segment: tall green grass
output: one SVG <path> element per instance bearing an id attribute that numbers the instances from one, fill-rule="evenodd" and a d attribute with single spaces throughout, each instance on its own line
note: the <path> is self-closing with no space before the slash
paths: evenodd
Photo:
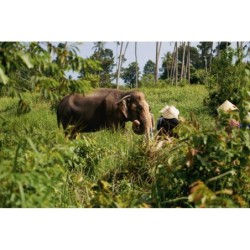
<path id="1" fill-rule="evenodd" d="M 159 112 L 164 106 L 169 105 L 173 105 L 177 107 L 180 111 L 180 115 L 184 118 L 189 119 L 191 114 L 195 115 L 198 121 L 204 128 L 208 128 L 212 121 L 210 116 L 209 112 L 205 106 L 203 106 L 203 102 L 204 98 L 208 96 L 208 92 L 204 85 L 187 85 L 182 87 L 170 86 L 163 88 L 147 89 L 143 89 L 143 90 L 152 109 L 152 111 L 156 119 L 160 116 Z"/>
<path id="2" fill-rule="evenodd" d="M 65 138 L 62 128 L 57 128 L 56 114 L 49 103 L 40 100 L 37 95 L 26 95 L 25 100 L 30 104 L 31 112 L 20 115 L 16 114 L 18 99 L 0 98 L 0 180 L 1 184 L 0 195 L 0 207 L 149 207 L 176 206 L 180 203 L 167 203 L 166 198 L 175 200 L 188 193 L 182 188 L 189 184 L 183 173 L 183 169 L 179 169 L 190 149 L 186 146 L 177 150 L 179 141 L 175 138 L 170 145 L 165 144 L 160 150 L 156 150 L 158 143 L 154 138 L 147 146 L 143 136 L 136 135 L 132 132 L 131 123 L 127 123 L 125 131 L 110 132 L 105 130 L 93 133 L 80 133 L 74 141 Z M 159 115 L 159 110 L 167 104 L 174 105 L 180 110 L 180 114 L 191 126 L 184 126 L 181 132 L 191 137 L 193 132 L 197 134 L 202 133 L 195 130 L 194 121 L 204 130 L 213 128 L 215 122 L 203 105 L 203 100 L 208 94 L 204 86 L 198 85 L 194 86 L 172 87 L 149 89 L 142 89 L 150 105 L 156 120 Z M 186 199 L 180 206 L 191 206 Z M 171 157 L 177 154 L 176 158 Z M 177 166 L 176 171 L 173 166 Z"/>

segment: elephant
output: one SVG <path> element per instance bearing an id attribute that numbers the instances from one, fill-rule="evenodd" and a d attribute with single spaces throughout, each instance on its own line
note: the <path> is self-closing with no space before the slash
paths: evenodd
<path id="1" fill-rule="evenodd" d="M 116 130 L 125 128 L 125 122 L 132 121 L 132 128 L 133 132 L 139 135 L 145 134 L 147 139 L 149 139 L 152 128 L 152 115 L 150 111 L 149 105 L 145 98 L 145 95 L 140 91 L 136 90 L 126 91 L 115 89 L 103 89 L 99 89 L 88 95 L 76 94 L 66 95 L 59 103 L 57 109 L 57 122 L 59 128 L 61 122 L 66 136 L 68 133 L 68 126 L 73 125 L 73 127 L 70 133 L 70 138 L 74 139 L 77 133 L 86 132 L 93 132 L 105 129 L 111 129 Z"/>

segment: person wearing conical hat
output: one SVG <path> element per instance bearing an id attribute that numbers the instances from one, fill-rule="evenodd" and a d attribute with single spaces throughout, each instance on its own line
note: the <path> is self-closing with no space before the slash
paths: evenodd
<path id="1" fill-rule="evenodd" d="M 170 136 L 178 136 L 171 131 L 179 124 L 179 110 L 174 106 L 170 106 L 166 105 L 163 109 L 160 110 L 161 116 L 158 118 L 157 123 L 157 130 L 161 131 L 164 134 L 166 134 Z"/>
<path id="2" fill-rule="evenodd" d="M 239 118 L 239 113 L 236 111 L 239 111 L 237 107 L 229 101 L 227 99 L 224 103 L 219 106 L 217 110 L 219 114 L 223 113 L 224 116 L 225 114 L 230 116 L 228 123 L 228 124 L 225 129 L 229 134 L 231 133 L 233 128 L 250 129 L 250 114 L 249 110 L 245 115 L 241 122 Z"/>
<path id="3" fill-rule="evenodd" d="M 218 110 L 221 110 L 226 112 L 230 112 L 236 110 L 238 110 L 237 106 L 236 106 L 232 103 L 229 101 L 227 100 L 221 104 L 218 108 Z"/>
<path id="4" fill-rule="evenodd" d="M 230 102 L 231 101 L 226 100 L 217 108 L 218 113 L 231 114 L 229 119 L 228 124 L 225 128 L 225 129 L 229 135 L 231 133 L 233 128 L 239 128 L 240 126 L 240 122 L 239 122 L 237 117 L 237 119 L 230 117 L 234 114 L 235 115 L 234 111 L 238 111 L 238 110 L 237 106 Z"/>

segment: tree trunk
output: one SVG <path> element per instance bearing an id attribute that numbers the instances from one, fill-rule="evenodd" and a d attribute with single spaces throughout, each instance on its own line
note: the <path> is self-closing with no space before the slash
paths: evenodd
<path id="1" fill-rule="evenodd" d="M 137 89 L 138 87 L 138 69 L 137 64 L 138 66 L 137 53 L 137 42 L 135 42 L 135 54 L 136 68 L 136 82 L 135 85 Z"/>
<path id="2" fill-rule="evenodd" d="M 120 73 L 122 62 L 122 54 L 123 46 L 123 42 L 121 42 L 120 49 L 118 64 L 117 73 L 116 82 L 116 86 L 118 90 L 119 87 L 119 83 Z"/>
<path id="3" fill-rule="evenodd" d="M 173 86 L 175 71 L 176 57 L 176 44 L 175 42 L 174 50 L 172 56 L 173 59 L 171 67 L 171 72 L 170 74 L 171 78 L 171 82 Z"/>
<path id="4" fill-rule="evenodd" d="M 237 48 L 238 60 L 242 61 L 243 57 L 243 42 L 237 42 Z"/>
<path id="5" fill-rule="evenodd" d="M 120 44 L 120 42 L 116 42 L 116 74 L 118 71 L 118 60 L 119 62 L 118 57 L 118 47 Z"/>
<path id="6" fill-rule="evenodd" d="M 122 58 L 123 58 L 122 62 L 123 64 L 124 60 L 126 52 L 129 42 L 127 42 L 125 47 L 124 52 Z"/>
<path id="7" fill-rule="evenodd" d="M 124 43 L 125 42 L 121 42 L 120 52 L 119 55 L 119 59 L 117 72 L 116 85 L 118 90 L 119 86 L 119 80 L 122 67 L 122 65 L 124 61 L 125 55 L 129 42 L 127 42 L 123 53 L 123 50 L 122 52 Z"/>
<path id="8" fill-rule="evenodd" d="M 156 42 L 156 58 L 155 71 L 155 75 L 154 79 L 155 77 L 154 82 L 156 86 L 158 79 L 158 68 L 159 58 L 161 47 L 162 42 Z"/>
<path id="9" fill-rule="evenodd" d="M 217 49 L 217 55 L 219 58 L 220 54 L 220 42 L 218 42 Z"/>
<path id="10" fill-rule="evenodd" d="M 123 53 L 122 56 L 121 64 L 120 68 L 120 72 L 122 70 L 122 66 L 124 61 L 126 52 L 129 42 L 127 42 Z"/>
<path id="11" fill-rule="evenodd" d="M 176 42 L 176 62 L 175 69 L 176 67 L 175 72 L 175 83 L 177 86 L 178 78 L 178 42 Z"/>
<path id="12" fill-rule="evenodd" d="M 182 61 L 182 65 L 181 72 L 180 81 L 182 81 L 184 75 L 185 63 L 185 53 L 186 45 L 184 41 L 183 43 L 183 50 Z"/>
<path id="13" fill-rule="evenodd" d="M 190 82 L 190 42 L 188 42 L 187 45 L 187 57 L 186 66 L 185 75 L 186 73 L 187 75 L 187 79 L 189 84 Z M 186 75 L 185 76 L 186 79 Z"/>
<path id="14" fill-rule="evenodd" d="M 213 53 L 213 41 L 211 44 L 210 60 L 209 63 L 209 72 L 211 72 L 212 63 Z"/>

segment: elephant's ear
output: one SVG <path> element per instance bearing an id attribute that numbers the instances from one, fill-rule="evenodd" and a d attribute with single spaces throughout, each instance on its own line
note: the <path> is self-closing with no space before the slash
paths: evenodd
<path id="1" fill-rule="evenodd" d="M 129 95 L 124 96 L 121 100 L 120 99 L 117 103 L 117 104 L 120 110 L 121 110 L 127 120 L 128 116 L 128 111 L 127 102 L 130 101 L 130 97 L 132 96 Z"/>

